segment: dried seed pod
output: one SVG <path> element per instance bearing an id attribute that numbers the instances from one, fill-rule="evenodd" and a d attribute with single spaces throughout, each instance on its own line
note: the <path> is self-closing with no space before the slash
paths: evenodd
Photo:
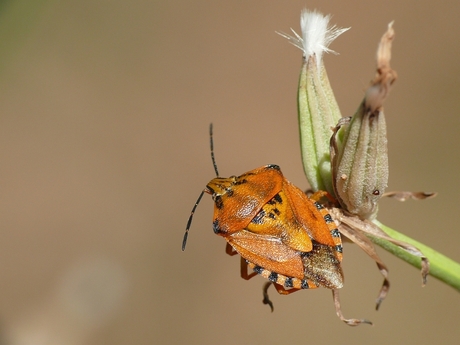
<path id="1" fill-rule="evenodd" d="M 391 69 L 389 62 L 391 55 L 391 43 L 394 37 L 394 32 L 390 24 L 380 43 L 377 54 L 377 73 L 366 93 L 365 97 L 354 116 L 350 119 L 341 119 L 334 130 L 334 134 L 331 139 L 331 153 L 333 176 L 333 181 L 335 193 L 343 209 L 352 214 L 357 215 L 362 219 L 375 219 L 378 209 L 378 201 L 386 189 L 388 180 L 388 166 L 387 137 L 385 117 L 382 108 L 383 102 L 388 94 L 391 85 L 396 78 L 396 73 Z M 343 138 L 339 143 L 336 133 L 341 129 Z"/>

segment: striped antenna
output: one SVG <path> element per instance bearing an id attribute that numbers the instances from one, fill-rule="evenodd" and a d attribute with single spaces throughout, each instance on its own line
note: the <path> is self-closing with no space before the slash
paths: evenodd
<path id="1" fill-rule="evenodd" d="M 217 177 L 219 176 L 219 175 L 216 163 L 215 161 L 213 143 L 213 124 L 211 123 L 209 128 L 210 142 L 211 156 L 214 169 Z"/>
<path id="2" fill-rule="evenodd" d="M 202 197 L 204 193 L 204 189 L 199 196 L 193 208 L 192 209 L 186 228 L 182 244 L 182 251 L 186 250 L 185 249 L 188 236 L 188 233 L 191 225 L 192 219 L 193 216 L 196 208 L 201 200 Z"/>

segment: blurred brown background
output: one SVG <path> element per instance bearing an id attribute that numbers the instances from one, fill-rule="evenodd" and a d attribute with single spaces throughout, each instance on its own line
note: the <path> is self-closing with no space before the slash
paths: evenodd
<path id="1" fill-rule="evenodd" d="M 287 2 L 251 1 L 44 1 L 5 1 L 0 7 L 0 278 L 0 337 L 4 344 L 269 344 L 273 343 L 298 344 L 456 344 L 460 335 L 459 324 L 460 297 L 457 291 L 432 278 L 423 289 L 418 270 L 380 250 L 390 269 L 392 288 L 378 313 L 373 306 L 382 280 L 374 263 L 353 245 L 346 245 L 344 263 L 346 286 L 341 292 L 344 316 L 372 319 L 376 326 L 347 327 L 336 318 L 330 290 L 303 291 L 286 297 L 270 292 L 276 308 L 273 314 L 261 303 L 263 278 L 246 281 L 239 278 L 239 259 L 224 254 L 225 241 L 211 232 L 212 201 L 206 194 L 195 215 L 186 252 L 180 250 L 185 224 L 197 196 L 214 174 L 209 153 L 208 124 L 215 123 L 215 153 L 221 176 L 237 175 L 270 162 L 279 164 L 288 178 L 302 189 L 307 187 L 300 161 L 296 112 L 296 87 L 302 53 L 274 32 L 299 28 L 299 15 L 303 6 L 333 14 L 332 24 L 352 28 L 330 46 L 341 55 L 324 57 L 328 73 L 343 115 L 352 115 L 374 73 L 376 46 L 389 21 L 395 20 L 396 37 L 392 63 L 400 76 L 386 104 L 391 169 L 389 190 L 439 191 L 439 198 L 422 202 L 382 201 L 379 220 L 433 247 L 453 259 L 460 260 L 458 227 L 459 109 L 460 2 L 448 1 L 291 1 Z"/>

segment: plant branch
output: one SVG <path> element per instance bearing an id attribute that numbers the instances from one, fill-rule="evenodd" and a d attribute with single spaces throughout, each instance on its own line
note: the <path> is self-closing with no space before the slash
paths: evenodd
<path id="1" fill-rule="evenodd" d="M 430 263 L 430 269 L 429 274 L 454 288 L 460 292 L 460 264 L 447 257 L 433 249 L 375 220 L 374 223 L 392 238 L 408 243 L 418 248 L 428 259 Z M 396 256 L 410 264 L 418 268 L 421 268 L 421 262 L 420 258 L 410 254 L 399 247 L 383 239 L 367 234 L 371 241 Z"/>

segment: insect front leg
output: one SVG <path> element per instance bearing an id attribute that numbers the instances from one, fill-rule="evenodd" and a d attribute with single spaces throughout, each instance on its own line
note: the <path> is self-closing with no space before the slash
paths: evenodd
<path id="1" fill-rule="evenodd" d="M 238 253 L 228 242 L 226 245 L 226 250 L 225 248 L 226 254 L 227 254 L 231 256 L 237 255 Z"/>
<path id="2" fill-rule="evenodd" d="M 240 274 L 243 279 L 248 280 L 257 275 L 258 273 L 256 272 L 248 273 L 248 265 L 246 260 L 242 257 L 241 256 L 240 267 Z M 226 249 L 226 253 L 231 256 L 237 255 L 239 253 L 228 243 L 227 242 Z"/>
<path id="3" fill-rule="evenodd" d="M 309 195 L 309 198 L 313 200 L 314 201 L 318 202 L 323 198 L 325 197 L 331 204 L 335 204 L 337 201 L 332 195 L 325 191 L 319 190 Z"/>

